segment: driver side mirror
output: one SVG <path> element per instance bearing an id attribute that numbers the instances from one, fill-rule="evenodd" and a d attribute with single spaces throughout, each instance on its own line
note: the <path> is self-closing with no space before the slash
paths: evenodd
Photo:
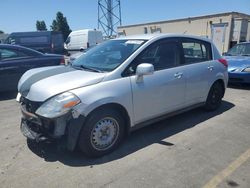
<path id="1" fill-rule="evenodd" d="M 139 64 L 136 69 L 136 75 L 138 76 L 137 78 L 137 82 L 142 82 L 144 74 L 145 75 L 152 75 L 154 72 L 154 66 L 152 64 L 146 63 L 141 63 L 143 64 Z"/>
<path id="2" fill-rule="evenodd" d="M 140 64 L 137 66 L 136 73 L 137 76 L 152 75 L 154 71 L 154 66 L 151 64 L 147 63 L 144 63 Z"/>

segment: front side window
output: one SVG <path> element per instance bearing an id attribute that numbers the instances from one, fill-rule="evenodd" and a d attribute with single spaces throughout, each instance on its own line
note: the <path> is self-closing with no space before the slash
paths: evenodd
<path id="1" fill-rule="evenodd" d="M 9 37 L 5 40 L 6 45 L 7 44 L 16 44 L 16 37 L 11 36 Z"/>
<path id="2" fill-rule="evenodd" d="M 192 41 L 191 38 L 190 40 L 182 42 L 182 46 L 184 55 L 185 63 L 188 64 L 195 63 L 199 62 L 208 61 L 212 59 L 211 54 L 211 47 L 209 43 L 201 41 L 195 40 Z"/>
<path id="3" fill-rule="evenodd" d="M 72 66 L 78 68 L 83 68 L 95 70 L 108 72 L 113 70 L 121 64 L 134 52 L 143 44 L 144 44 L 145 40 L 111 40 L 106 42 L 105 42 L 89 50 L 84 54 L 78 58 L 73 62 Z"/>
<path id="4" fill-rule="evenodd" d="M 147 48 L 136 58 L 135 59 L 127 69 L 125 72 L 125 75 L 131 75 L 135 74 L 136 68 L 139 64 L 144 63 L 148 63 L 154 65 L 154 70 L 156 71 L 165 69 L 173 67 L 179 64 L 180 58 L 179 50 L 177 42 L 169 41 L 162 41 L 151 45 Z"/>
<path id="5" fill-rule="evenodd" d="M 71 40 L 71 37 L 70 36 L 66 39 L 65 44 L 69 44 Z"/>

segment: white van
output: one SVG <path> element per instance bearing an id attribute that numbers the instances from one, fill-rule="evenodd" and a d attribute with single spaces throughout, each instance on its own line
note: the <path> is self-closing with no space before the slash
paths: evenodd
<path id="1" fill-rule="evenodd" d="M 84 50 L 88 48 L 96 45 L 102 42 L 103 40 L 102 32 L 98 30 L 92 29 L 86 29 L 82 30 L 72 31 L 65 42 L 65 49 L 69 51 L 79 51 Z"/>

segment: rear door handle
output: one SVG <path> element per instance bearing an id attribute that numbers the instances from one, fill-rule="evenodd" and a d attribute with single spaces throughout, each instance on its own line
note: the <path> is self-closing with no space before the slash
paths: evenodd
<path id="1" fill-rule="evenodd" d="M 215 66 L 208 66 L 208 68 L 207 66 L 208 70 L 213 71 L 214 67 Z"/>
<path id="2" fill-rule="evenodd" d="M 183 75 L 183 73 L 179 72 L 178 72 L 174 74 L 174 77 L 180 79 Z"/>

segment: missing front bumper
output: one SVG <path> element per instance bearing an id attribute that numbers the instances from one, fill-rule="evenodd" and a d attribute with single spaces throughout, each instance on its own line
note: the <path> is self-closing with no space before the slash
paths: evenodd
<path id="1" fill-rule="evenodd" d="M 81 129 L 84 124 L 85 120 L 85 116 L 80 115 L 76 118 L 73 118 L 71 113 L 69 113 L 59 118 L 53 119 L 45 119 L 41 118 L 34 114 L 27 111 L 25 107 L 26 106 L 21 106 L 23 117 L 21 122 L 21 126 L 20 126 L 22 134 L 29 139 L 37 142 L 57 140 L 60 144 L 65 143 L 62 141 L 66 139 L 66 146 L 68 150 L 73 151 L 77 144 L 78 139 Z"/>
<path id="2" fill-rule="evenodd" d="M 20 127 L 22 134 L 26 137 L 31 140 L 35 140 L 37 142 L 48 140 L 48 138 L 44 136 L 40 133 L 38 133 L 34 131 L 30 128 L 29 127 L 27 123 L 24 119 L 22 119 Z"/>

